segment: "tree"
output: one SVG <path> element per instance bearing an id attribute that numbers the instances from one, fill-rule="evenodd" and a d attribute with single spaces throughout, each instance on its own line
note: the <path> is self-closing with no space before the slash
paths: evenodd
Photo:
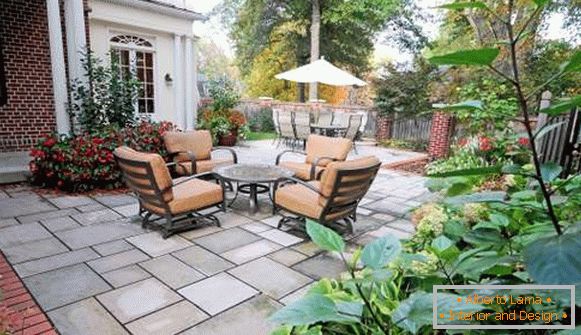
<path id="1" fill-rule="evenodd" d="M 311 0 L 312 4 L 311 25 L 311 40 L 310 59 L 311 63 L 319 59 L 320 55 L 320 30 L 321 18 L 320 5 L 319 0 Z M 309 100 L 314 100 L 318 99 L 317 88 L 317 83 L 315 82 L 309 84 Z"/>
<path id="2" fill-rule="evenodd" d="M 282 0 L 267 1 L 263 0 L 227 0 L 214 12 L 222 16 L 222 20 L 230 30 L 230 36 L 235 44 L 237 64 L 244 78 L 249 75 L 259 54 L 266 48 L 283 39 L 288 48 L 284 54 L 289 58 L 288 64 L 294 63 L 297 67 L 308 63 L 309 59 L 318 56 L 310 52 L 311 32 L 309 28 L 312 22 L 313 2 L 305 0 L 286 1 Z M 324 55 L 326 59 L 347 69 L 357 75 L 361 75 L 369 70 L 369 60 L 372 52 L 375 37 L 394 16 L 401 4 L 401 0 L 360 0 L 356 1 L 338 0 L 319 1 L 320 9 L 320 24 L 319 55 Z M 304 93 L 301 85 L 297 85 L 299 99 Z"/>
<path id="3" fill-rule="evenodd" d="M 199 57 L 198 66 L 199 73 L 203 74 L 209 79 L 214 79 L 225 75 L 231 79 L 237 80 L 239 77 L 239 72 L 237 68 L 233 63 L 233 61 L 213 40 L 201 39 L 198 42 Z"/>

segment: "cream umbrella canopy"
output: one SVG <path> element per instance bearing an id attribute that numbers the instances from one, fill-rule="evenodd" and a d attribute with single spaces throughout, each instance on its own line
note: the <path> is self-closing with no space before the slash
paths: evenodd
<path id="1" fill-rule="evenodd" d="M 365 86 L 367 83 L 347 72 L 337 67 L 322 58 L 321 59 L 303 66 L 275 75 L 275 78 L 297 82 L 306 83 L 311 83 L 316 82 L 336 86 Z"/>

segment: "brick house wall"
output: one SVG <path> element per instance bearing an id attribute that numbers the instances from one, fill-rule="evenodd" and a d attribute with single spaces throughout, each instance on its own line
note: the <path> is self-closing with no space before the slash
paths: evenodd
<path id="1" fill-rule="evenodd" d="M 49 46 L 47 12 L 45 1 L 11 0 L 1 0 L 0 5 L 0 36 L 2 43 L 7 89 L 7 103 L 0 107 L 0 152 L 16 151 L 29 149 L 43 133 L 52 132 L 56 126 L 52 86 L 50 51 Z"/>

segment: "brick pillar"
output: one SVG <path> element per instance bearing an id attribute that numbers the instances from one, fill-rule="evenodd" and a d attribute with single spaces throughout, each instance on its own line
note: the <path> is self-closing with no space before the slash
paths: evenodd
<path id="1" fill-rule="evenodd" d="M 378 114 L 376 124 L 376 140 L 379 141 L 386 140 L 391 138 L 391 134 L 392 118 L 388 116 L 379 116 Z"/>
<path id="2" fill-rule="evenodd" d="M 438 111 L 433 114 L 428 150 L 430 160 L 446 157 L 448 156 L 450 148 L 451 135 L 453 124 L 453 119 L 450 114 Z"/>

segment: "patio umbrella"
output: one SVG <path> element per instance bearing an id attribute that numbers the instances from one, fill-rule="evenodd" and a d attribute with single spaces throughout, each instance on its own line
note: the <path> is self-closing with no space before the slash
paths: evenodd
<path id="1" fill-rule="evenodd" d="M 311 83 L 316 82 L 336 86 L 365 86 L 367 83 L 347 72 L 337 67 L 322 58 L 321 59 L 306 65 L 275 75 L 275 78 L 304 83 Z"/>

